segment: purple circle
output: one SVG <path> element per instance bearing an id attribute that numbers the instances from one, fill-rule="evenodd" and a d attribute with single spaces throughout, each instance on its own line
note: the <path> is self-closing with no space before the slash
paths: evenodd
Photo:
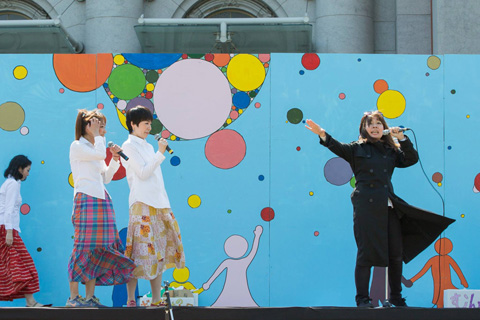
<path id="1" fill-rule="evenodd" d="M 152 102 L 148 99 L 142 97 L 138 97 L 129 101 L 126 106 L 125 111 L 126 112 L 132 108 L 136 107 L 137 106 L 142 106 L 148 109 L 152 112 L 152 116 L 154 112 L 154 107 Z"/>
<path id="2" fill-rule="evenodd" d="M 336 157 L 327 161 L 324 167 L 324 174 L 327 181 L 334 185 L 339 186 L 345 184 L 351 180 L 353 172 L 348 162 L 341 158 Z"/>
<path id="3" fill-rule="evenodd" d="M 169 131 L 178 137 L 186 139 L 196 139 L 210 135 L 222 127 L 230 114 L 232 103 L 232 97 L 229 83 L 224 74 L 212 63 L 198 59 L 188 59 L 176 62 L 163 72 L 156 84 L 154 95 L 155 108 L 158 118 Z"/>

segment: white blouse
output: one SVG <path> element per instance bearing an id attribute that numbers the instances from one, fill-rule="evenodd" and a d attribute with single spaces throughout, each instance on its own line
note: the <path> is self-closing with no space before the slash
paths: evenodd
<path id="1" fill-rule="evenodd" d="M 112 159 L 108 167 L 105 163 L 106 151 L 105 139 L 100 136 L 96 136 L 94 145 L 83 137 L 73 142 L 70 147 L 70 162 L 74 184 L 74 195 L 79 192 L 83 193 L 96 198 L 105 199 L 105 193 L 106 189 L 104 184 L 109 183 L 120 166 L 120 163 Z"/>
<path id="2" fill-rule="evenodd" d="M 122 146 L 123 151 L 130 159 L 122 162 L 126 170 L 127 179 L 130 189 L 129 204 L 130 208 L 136 202 L 141 202 L 157 209 L 164 208 L 170 208 L 169 200 L 165 189 L 163 177 L 160 165 L 166 157 L 160 152 L 155 152 L 153 146 L 143 139 L 130 134 L 128 139 Z"/>
<path id="3" fill-rule="evenodd" d="M 21 193 L 20 195 L 21 182 L 20 180 L 16 180 L 10 175 L 5 181 L 0 188 L 0 225 L 4 225 L 7 230 L 13 229 L 21 232 L 19 225 L 20 221 L 20 207 L 22 202 Z"/>

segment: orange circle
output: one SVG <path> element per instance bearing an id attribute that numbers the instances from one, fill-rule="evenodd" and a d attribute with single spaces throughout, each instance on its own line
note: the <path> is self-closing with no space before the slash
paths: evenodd
<path id="1" fill-rule="evenodd" d="M 385 80 L 381 79 L 376 81 L 375 80 L 374 87 L 374 91 L 380 94 L 387 90 L 388 90 L 388 84 Z"/>
<path id="2" fill-rule="evenodd" d="M 113 65 L 113 58 L 112 54 L 53 54 L 53 65 L 56 75 L 61 83 L 70 90 L 78 92 L 86 92 L 94 90 L 100 87 L 107 79 L 110 75 Z"/>
<path id="3" fill-rule="evenodd" d="M 221 67 L 222 67 L 228 64 L 230 60 L 230 55 L 228 54 L 214 54 L 213 62 L 216 66 Z"/>

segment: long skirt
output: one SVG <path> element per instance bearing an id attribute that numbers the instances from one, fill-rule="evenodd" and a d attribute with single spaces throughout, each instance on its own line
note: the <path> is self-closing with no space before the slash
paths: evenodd
<path id="1" fill-rule="evenodd" d="M 74 210 L 72 216 L 72 221 L 75 232 L 74 246 L 70 258 L 68 266 L 68 277 L 70 282 L 80 282 L 85 283 L 92 279 L 96 279 L 96 285 L 116 285 L 126 283 L 131 279 L 133 271 L 135 267 L 134 263 L 124 255 L 124 249 L 122 244 L 116 227 L 114 210 L 109 196 L 107 192 L 104 200 L 81 193 L 76 193 L 74 201 Z"/>
<path id="2" fill-rule="evenodd" d="M 129 222 L 127 233 L 126 256 L 132 259 L 137 266 L 134 272 L 134 277 L 142 279 L 151 280 L 155 279 L 167 269 L 176 267 L 180 269 L 185 267 L 185 258 L 179 226 L 170 208 L 157 209 L 140 202 L 136 202 L 130 207 Z"/>
<path id="3" fill-rule="evenodd" d="M 5 241 L 6 235 L 6 230 L 4 224 L 0 228 L 0 301 L 12 301 L 13 299 L 24 298 L 25 294 L 32 294 L 39 291 L 39 283 L 38 274 L 33 261 L 17 231 L 13 229 L 13 243 L 11 246 L 7 246 Z"/>

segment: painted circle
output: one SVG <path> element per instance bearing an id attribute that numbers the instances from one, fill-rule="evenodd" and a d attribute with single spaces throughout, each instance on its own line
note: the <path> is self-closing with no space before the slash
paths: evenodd
<path id="1" fill-rule="evenodd" d="M 261 86 L 265 79 L 266 75 L 265 69 L 261 61 L 256 57 L 252 55 L 246 54 L 238 54 L 232 58 L 228 65 L 227 72 L 227 77 L 232 86 L 236 88 L 241 91 L 250 91 L 256 89 Z"/>
<path id="2" fill-rule="evenodd" d="M 315 231 L 314 234 L 315 237 L 319 236 L 319 231 Z"/>
<path id="3" fill-rule="evenodd" d="M 146 82 L 144 73 L 141 69 L 133 65 L 129 64 L 125 64 L 120 66 L 119 66 L 112 71 L 110 76 L 108 80 L 108 86 L 113 95 L 120 99 L 129 100 L 134 98 L 141 94 L 145 87 Z"/>
<path id="4" fill-rule="evenodd" d="M 435 70 L 439 68 L 441 64 L 441 61 L 439 57 L 435 56 L 431 56 L 427 58 L 427 65 L 430 69 Z"/>
<path id="5" fill-rule="evenodd" d="M 71 187 L 74 188 L 74 185 L 73 176 L 71 172 L 68 177 L 68 182 Z"/>
<path id="6" fill-rule="evenodd" d="M 29 132 L 29 128 L 25 126 L 20 129 L 20 133 L 23 135 L 27 135 Z"/>
<path id="7" fill-rule="evenodd" d="M 223 67 L 227 65 L 229 63 L 230 59 L 231 58 L 229 54 L 219 53 L 221 54 L 214 54 L 213 61 L 214 64 L 219 67 Z"/>
<path id="8" fill-rule="evenodd" d="M 173 273 L 172 275 L 175 281 L 182 283 L 187 281 L 189 279 L 190 273 L 188 268 L 187 267 L 179 269 L 177 268 L 176 267 L 173 271 Z"/>
<path id="9" fill-rule="evenodd" d="M 247 108 L 250 103 L 250 98 L 248 94 L 244 92 L 240 91 L 233 95 L 232 102 L 234 106 L 240 109 L 242 109 Z"/>
<path id="10" fill-rule="evenodd" d="M 7 131 L 14 131 L 20 128 L 24 122 L 25 118 L 25 114 L 24 110 L 18 103 L 14 102 L 6 102 L 0 105 L 0 129 Z"/>
<path id="11" fill-rule="evenodd" d="M 13 72 L 14 76 L 17 80 L 21 80 L 25 78 L 26 77 L 28 73 L 27 69 L 23 66 L 18 66 L 14 68 Z"/>
<path id="12" fill-rule="evenodd" d="M 125 62 L 125 58 L 120 54 L 116 55 L 115 56 L 113 59 L 114 63 L 117 65 L 121 65 Z"/>
<path id="13" fill-rule="evenodd" d="M 177 156 L 173 156 L 170 160 L 171 165 L 174 166 L 178 166 L 181 162 L 180 158 Z"/>
<path id="14" fill-rule="evenodd" d="M 320 64 L 320 59 L 318 55 L 314 53 L 305 53 L 302 57 L 301 62 L 305 69 L 309 70 L 313 70 L 317 68 Z"/>
<path id="15" fill-rule="evenodd" d="M 345 93 L 340 93 L 339 95 L 339 99 L 344 100 L 346 97 Z"/>
<path id="16" fill-rule="evenodd" d="M 201 198 L 197 195 L 194 194 L 194 195 L 189 196 L 188 201 L 188 205 L 192 208 L 198 208 L 201 204 Z"/>
<path id="17" fill-rule="evenodd" d="M 287 113 L 287 119 L 290 123 L 295 124 L 297 124 L 301 122 L 303 118 L 303 113 L 300 109 L 296 108 L 291 108 Z"/>
<path id="18" fill-rule="evenodd" d="M 274 219 L 275 215 L 275 214 L 274 210 L 270 207 L 266 207 L 261 210 L 261 217 L 263 220 L 268 222 Z"/>
<path id="19" fill-rule="evenodd" d="M 443 175 L 441 173 L 437 172 L 432 175 L 432 181 L 436 182 L 434 183 L 438 183 L 442 182 L 443 178 Z"/>
<path id="20" fill-rule="evenodd" d="M 403 95 L 399 92 L 395 90 L 386 90 L 380 95 L 377 101 L 377 109 L 383 113 L 384 117 L 392 119 L 401 116 L 405 110 L 406 106 L 406 101 Z"/>
<path id="21" fill-rule="evenodd" d="M 225 129 L 212 134 L 207 141 L 205 147 L 205 154 L 208 161 L 216 167 L 223 169 L 229 169 L 234 167 L 240 163 L 244 159 L 246 152 L 246 145 L 242 136 L 234 130 Z"/>
<path id="22" fill-rule="evenodd" d="M 338 156 L 327 161 L 324 167 L 324 174 L 327 181 L 332 184 L 339 186 L 344 184 L 350 181 L 352 177 L 353 172 L 348 162 Z"/>
<path id="23" fill-rule="evenodd" d="M 179 137 L 186 139 L 195 139 L 204 137 L 213 133 L 223 126 L 231 111 L 232 99 L 229 84 L 222 72 L 212 64 L 203 60 L 189 59 L 179 61 L 165 70 L 157 82 L 154 94 L 154 106 L 159 119 L 169 131 Z M 188 92 L 188 94 L 179 94 L 180 87 L 182 92 Z"/>
<path id="24" fill-rule="evenodd" d="M 375 92 L 380 94 L 387 90 L 388 90 L 389 87 L 387 82 L 385 80 L 381 79 L 380 79 L 374 82 L 374 90 Z"/>
<path id="25" fill-rule="evenodd" d="M 30 207 L 28 204 L 22 204 L 20 208 L 20 212 L 24 215 L 28 214 L 29 213 L 31 208 Z"/>

